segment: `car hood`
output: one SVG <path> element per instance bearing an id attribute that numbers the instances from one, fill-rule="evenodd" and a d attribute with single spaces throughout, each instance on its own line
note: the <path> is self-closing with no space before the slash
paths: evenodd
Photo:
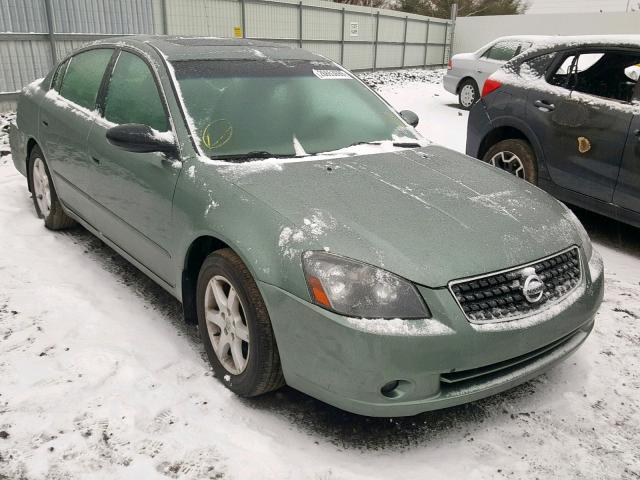
<path id="1" fill-rule="evenodd" d="M 329 160 L 314 160 L 282 162 L 260 161 L 220 170 L 226 178 L 290 220 L 290 224 L 280 225 L 279 247 L 283 255 L 299 262 L 301 252 L 310 249 L 323 249 L 379 266 L 424 286 L 439 287 L 454 279 L 490 272 L 532 261 L 554 253 L 574 244 L 580 244 L 580 237 L 564 206 L 540 189 L 477 160 L 438 146 Z"/>

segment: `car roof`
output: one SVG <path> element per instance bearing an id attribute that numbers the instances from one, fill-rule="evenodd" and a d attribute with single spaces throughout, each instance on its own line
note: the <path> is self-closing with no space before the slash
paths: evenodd
<path id="1" fill-rule="evenodd" d="M 625 47 L 640 48 L 640 35 L 634 34 L 628 35 L 592 35 L 570 36 L 555 36 L 537 44 L 508 63 L 508 64 L 519 63 L 527 60 L 533 57 L 561 50 L 576 48 L 603 47 Z"/>
<path id="2" fill-rule="evenodd" d="M 536 42 L 543 41 L 554 37 L 546 35 L 511 35 L 509 36 L 504 36 L 496 38 L 492 43 L 499 41 L 512 40 L 520 40 Z"/>
<path id="3" fill-rule="evenodd" d="M 552 36 L 538 35 L 512 35 L 506 36 L 499 37 L 483 45 L 472 53 L 479 54 L 485 52 L 489 47 L 494 45 L 499 42 L 504 41 L 528 41 L 535 45 L 553 38 Z"/>
<path id="4" fill-rule="evenodd" d="M 326 58 L 303 49 L 291 47 L 287 45 L 250 39 L 211 37 L 179 36 L 149 35 L 133 35 L 106 39 L 95 42 L 95 44 L 117 44 L 135 47 L 149 52 L 149 47 L 158 51 L 168 60 L 274 60 L 313 60 L 327 62 Z"/>
<path id="5" fill-rule="evenodd" d="M 559 36 L 549 37 L 548 40 L 544 41 L 541 46 L 550 47 L 578 47 L 595 45 L 600 46 L 640 46 L 640 35 L 633 34 L 627 35 L 590 35 L 568 36 Z"/>

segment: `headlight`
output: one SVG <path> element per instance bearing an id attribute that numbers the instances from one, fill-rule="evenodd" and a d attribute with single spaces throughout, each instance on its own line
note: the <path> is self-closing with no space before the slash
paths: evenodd
<path id="1" fill-rule="evenodd" d="M 584 253 L 586 257 L 586 261 L 589 262 L 591 258 L 593 252 L 591 241 L 588 234 L 579 220 L 575 215 L 569 208 L 565 206 L 567 215 L 570 220 L 574 225 L 578 232 L 580 237 Z"/>
<path id="2" fill-rule="evenodd" d="M 373 318 L 430 318 L 430 312 L 413 284 L 402 278 L 389 272 L 367 264 L 336 255 L 320 251 L 308 251 L 303 256 L 303 266 L 306 279 L 313 302 L 322 307 L 347 316 Z"/>

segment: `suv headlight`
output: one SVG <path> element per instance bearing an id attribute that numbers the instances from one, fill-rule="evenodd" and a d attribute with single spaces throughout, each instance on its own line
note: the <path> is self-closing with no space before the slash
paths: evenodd
<path id="1" fill-rule="evenodd" d="M 576 216 L 569 208 L 565 206 L 567 215 L 570 220 L 574 225 L 578 232 L 581 239 L 582 246 L 585 257 L 588 263 L 591 259 L 593 250 L 590 238 L 584 227 Z"/>
<path id="2" fill-rule="evenodd" d="M 321 251 L 307 251 L 303 256 L 303 268 L 309 290 L 314 303 L 322 307 L 347 316 L 371 318 L 401 318 L 406 319 L 427 318 L 431 316 L 430 312 L 416 288 L 411 282 L 387 271 L 358 261 Z"/>

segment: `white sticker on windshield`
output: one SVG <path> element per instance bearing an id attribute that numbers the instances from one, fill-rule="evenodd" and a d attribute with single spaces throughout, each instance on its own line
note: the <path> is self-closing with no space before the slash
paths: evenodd
<path id="1" fill-rule="evenodd" d="M 326 70 L 312 69 L 313 73 L 320 79 L 353 79 L 347 73 L 341 70 Z"/>

